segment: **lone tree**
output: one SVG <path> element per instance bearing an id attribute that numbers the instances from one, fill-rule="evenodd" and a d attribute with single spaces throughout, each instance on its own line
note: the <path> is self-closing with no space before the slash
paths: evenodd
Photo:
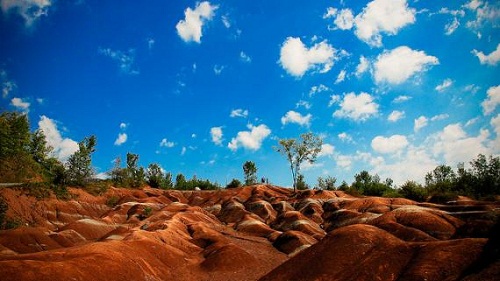
<path id="1" fill-rule="evenodd" d="M 256 183 L 257 182 L 257 178 L 256 174 L 257 172 L 257 168 L 254 162 L 250 161 L 246 161 L 243 166 L 243 168 L 245 179 L 245 185 L 252 185 Z"/>
<path id="2" fill-rule="evenodd" d="M 300 140 L 294 139 L 279 139 L 279 146 L 274 149 L 287 157 L 287 159 L 290 164 L 291 173 L 292 173 L 294 192 L 295 192 L 297 187 L 298 177 L 300 174 L 300 165 L 306 161 L 310 163 L 314 163 L 318 154 L 321 150 L 322 143 L 322 139 L 310 132 L 300 135 Z"/>
<path id="3" fill-rule="evenodd" d="M 92 178 L 94 174 L 91 164 L 91 154 L 95 151 L 96 141 L 96 137 L 93 135 L 89 137 L 86 137 L 83 141 L 79 142 L 79 150 L 70 156 L 67 163 L 67 174 L 69 183 L 79 186 L 85 186 L 89 183 Z"/>

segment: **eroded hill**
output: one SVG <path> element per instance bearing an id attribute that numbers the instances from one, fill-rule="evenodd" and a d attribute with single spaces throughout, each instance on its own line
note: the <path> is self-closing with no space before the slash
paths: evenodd
<path id="1" fill-rule="evenodd" d="M 1 189 L 0 193 L 9 204 L 8 216 L 22 221 L 25 226 L 0 232 L 0 280 L 309 280 L 500 280 L 498 227 L 495 223 L 500 214 L 500 203 L 463 200 L 444 205 L 414 202 L 410 200 L 372 197 L 357 198 L 338 191 L 305 191 L 294 194 L 291 190 L 269 185 L 257 185 L 250 187 L 212 191 L 169 191 L 147 188 L 141 190 L 119 189 L 112 188 L 102 196 L 92 196 L 79 189 L 71 189 L 74 199 L 63 202 L 54 198 L 38 200 L 14 189 Z"/>

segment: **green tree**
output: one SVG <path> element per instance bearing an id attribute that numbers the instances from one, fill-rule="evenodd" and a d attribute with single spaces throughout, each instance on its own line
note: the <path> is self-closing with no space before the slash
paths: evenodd
<path id="1" fill-rule="evenodd" d="M 241 186 L 242 185 L 241 181 L 237 179 L 233 179 L 230 183 L 227 184 L 226 188 L 236 188 Z"/>
<path id="2" fill-rule="evenodd" d="M 454 189 L 454 185 L 456 181 L 456 175 L 451 167 L 446 165 L 438 165 L 433 171 L 426 174 L 425 179 L 426 187 L 432 192 L 442 193 L 446 192 L 450 192 Z"/>
<path id="3" fill-rule="evenodd" d="M 479 154 L 476 159 L 473 159 L 470 163 L 472 167 L 468 173 L 471 182 L 472 190 L 473 195 L 477 197 L 484 197 L 490 195 L 500 195 L 500 157 L 494 157 L 490 155 L 488 159 L 485 155 Z"/>
<path id="4" fill-rule="evenodd" d="M 257 174 L 257 168 L 255 163 L 251 161 L 246 161 L 243 166 L 243 170 L 245 179 L 245 185 L 252 185 L 256 183 L 257 181 L 257 177 L 256 172 Z"/>
<path id="5" fill-rule="evenodd" d="M 86 186 L 91 180 L 94 174 L 94 172 L 91 163 L 91 156 L 95 149 L 96 143 L 96 139 L 95 135 L 90 137 L 86 137 L 83 141 L 79 142 L 79 150 L 70 156 L 67 163 L 67 173 L 68 183 L 79 186 Z"/>
<path id="6" fill-rule="evenodd" d="M 421 202 L 425 201 L 427 196 L 427 192 L 426 189 L 416 182 L 414 181 L 406 181 L 400 188 L 399 193 L 404 197 L 408 199 Z"/>
<path id="7" fill-rule="evenodd" d="M 303 175 L 299 173 L 297 177 L 296 184 L 297 191 L 298 190 L 305 190 L 310 188 L 304 180 L 304 176 Z"/>
<path id="8" fill-rule="evenodd" d="M 153 163 L 148 166 L 147 173 L 147 181 L 150 186 L 154 188 L 158 188 L 163 184 L 164 178 L 164 174 L 161 168 L 158 164 L 154 163 Z"/>
<path id="9" fill-rule="evenodd" d="M 127 175 L 125 181 L 127 186 L 136 188 L 141 186 L 144 184 L 145 180 L 145 173 L 144 168 L 138 166 L 139 155 L 138 154 L 130 153 L 131 152 L 127 153 L 127 164 L 126 173 Z"/>
<path id="10" fill-rule="evenodd" d="M 187 182 L 185 177 L 182 173 L 178 173 L 176 177 L 175 188 L 176 189 L 180 190 L 187 189 Z"/>
<path id="11" fill-rule="evenodd" d="M 327 176 L 324 178 L 320 176 L 317 180 L 318 182 L 317 186 L 319 189 L 326 190 L 335 190 L 335 184 L 337 179 L 335 177 Z"/>
<path id="12" fill-rule="evenodd" d="M 388 185 L 392 185 L 392 180 L 387 178 L 386 183 L 382 183 L 378 175 L 371 176 L 366 170 L 364 170 L 355 176 L 355 180 L 351 187 L 359 193 L 364 195 L 371 196 L 382 196 L 386 191 L 391 191 L 391 187 Z"/>
<path id="13" fill-rule="evenodd" d="M 297 180 L 300 173 L 300 165 L 305 162 L 314 163 L 318 154 L 321 150 L 322 143 L 322 139 L 312 133 L 308 133 L 300 135 L 300 140 L 294 139 L 281 139 L 278 141 L 279 145 L 275 150 L 285 156 L 289 163 L 293 181 L 294 193 L 297 188 Z"/>

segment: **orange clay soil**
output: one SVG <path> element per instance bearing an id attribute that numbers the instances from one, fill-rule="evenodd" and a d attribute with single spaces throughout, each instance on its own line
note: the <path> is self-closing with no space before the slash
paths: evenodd
<path id="1" fill-rule="evenodd" d="M 17 189 L 2 188 L 0 194 L 8 204 L 7 218 L 22 223 L 17 229 L 0 231 L 0 280 L 500 280 L 499 244 L 500 234 L 498 223 L 500 203 L 472 201 L 466 198 L 444 205 L 414 202 L 410 200 L 372 197 L 355 198 L 340 191 L 320 191 L 310 190 L 294 193 L 289 189 L 268 185 L 246 187 L 215 191 L 180 191 L 145 188 L 141 190 L 110 188 L 103 196 L 93 196 L 79 189 L 70 189 L 74 199 L 66 201 L 58 200 L 54 197 L 38 200 Z"/>

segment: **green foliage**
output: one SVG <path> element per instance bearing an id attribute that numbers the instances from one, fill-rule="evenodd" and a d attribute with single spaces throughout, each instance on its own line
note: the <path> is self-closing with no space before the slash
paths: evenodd
<path id="1" fill-rule="evenodd" d="M 243 166 L 243 170 L 245 179 L 245 185 L 252 185 L 257 183 L 257 177 L 256 172 L 257 174 L 257 168 L 255 163 L 251 161 L 246 161 Z"/>
<path id="2" fill-rule="evenodd" d="M 386 190 L 385 190 L 383 194 L 382 193 L 382 197 L 389 198 L 398 198 L 403 197 L 397 189 L 390 188 Z"/>
<path id="3" fill-rule="evenodd" d="M 399 193 L 404 197 L 408 199 L 420 202 L 424 202 L 426 200 L 427 196 L 427 190 L 415 181 L 406 181 L 400 188 Z"/>
<path id="4" fill-rule="evenodd" d="M 317 187 L 318 188 L 324 190 L 335 190 L 335 184 L 337 179 L 335 177 L 327 176 L 324 178 L 322 177 L 318 177 L 317 182 L 318 180 Z"/>
<path id="5" fill-rule="evenodd" d="M 187 182 L 185 176 L 181 173 L 176 175 L 175 188 L 176 189 L 180 190 L 187 189 Z"/>
<path id="6" fill-rule="evenodd" d="M 297 190 L 304 190 L 309 189 L 309 187 L 306 182 L 305 184 L 304 177 L 302 174 L 298 174 L 296 182 L 296 186 Z"/>
<path id="7" fill-rule="evenodd" d="M 68 160 L 67 165 L 67 178 L 68 184 L 84 187 L 93 179 L 94 173 L 91 163 L 91 154 L 95 151 L 96 141 L 96 136 L 90 136 L 79 142 L 79 150 L 72 154 Z"/>
<path id="8" fill-rule="evenodd" d="M 161 168 L 158 164 L 154 163 L 148 166 L 147 173 L 147 181 L 149 185 L 153 188 L 159 188 L 164 180 L 164 176 L 163 172 Z"/>
<path id="9" fill-rule="evenodd" d="M 372 176 L 367 171 L 363 171 L 355 175 L 355 180 L 351 187 L 359 193 L 368 196 L 382 196 L 386 192 L 391 190 L 390 184 L 392 184 L 392 179 L 387 179 L 384 183 L 380 182 L 380 178 L 378 175 Z"/>
<path id="10" fill-rule="evenodd" d="M 172 189 L 174 186 L 174 184 L 172 180 L 172 174 L 170 172 L 166 172 L 168 173 L 165 173 L 164 180 L 162 181 L 162 185 L 160 187 L 163 189 Z"/>
<path id="11" fill-rule="evenodd" d="M 109 197 L 106 201 L 106 205 L 111 208 L 112 208 L 116 207 L 120 199 L 118 196 L 112 195 L 114 196 Z"/>
<path id="12" fill-rule="evenodd" d="M 236 188 L 242 186 L 242 185 L 241 181 L 237 179 L 233 179 L 229 184 L 227 184 L 226 188 Z"/>
<path id="13" fill-rule="evenodd" d="M 100 196 L 107 192 L 110 186 L 109 182 L 104 180 L 94 180 L 85 186 L 85 191 L 86 191 L 90 194 L 94 195 L 95 196 Z"/>
<path id="14" fill-rule="evenodd" d="M 305 162 L 314 163 L 318 154 L 321 150 L 322 143 L 322 139 L 312 133 L 308 133 L 300 135 L 300 141 L 296 139 L 282 139 L 278 140 L 279 146 L 274 149 L 286 157 L 290 165 L 290 169 L 292 174 L 294 191 L 296 191 L 298 182 L 298 177 L 300 174 L 300 165 Z"/>
<path id="15" fill-rule="evenodd" d="M 456 175 L 451 167 L 446 165 L 438 165 L 433 171 L 426 174 L 425 179 L 426 187 L 431 194 L 438 193 L 451 192 L 456 181 Z"/>
<path id="16" fill-rule="evenodd" d="M 138 166 L 139 154 L 127 153 L 127 162 L 126 175 L 125 182 L 127 187 L 132 187 L 137 188 L 142 186 L 145 182 L 145 177 L 146 177 L 145 173 L 144 168 Z"/>

